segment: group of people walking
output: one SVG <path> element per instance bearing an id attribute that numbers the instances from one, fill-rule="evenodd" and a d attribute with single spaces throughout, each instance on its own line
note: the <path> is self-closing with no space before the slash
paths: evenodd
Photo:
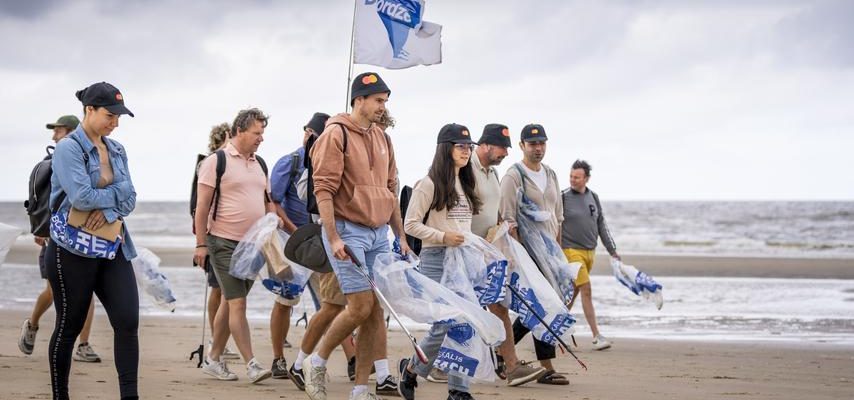
<path id="1" fill-rule="evenodd" d="M 593 348 L 599 350 L 612 346 L 598 331 L 592 302 L 589 277 L 599 236 L 612 257 L 619 258 L 596 194 L 587 188 L 591 166 L 580 159 L 571 166 L 570 188 L 562 191 L 556 172 L 543 162 L 549 139 L 542 124 L 523 126 L 518 144 L 525 156 L 500 179 L 496 170 L 513 144 L 508 126 L 488 123 L 476 142 L 467 126 L 451 123 L 443 126 L 436 137 L 435 156 L 426 176 L 415 183 L 405 216 L 401 214 L 398 197 L 400 188 L 393 138 L 385 131 L 395 125 L 386 108 L 391 90 L 379 75 L 370 71 L 354 78 L 351 91 L 352 112 L 332 116 L 316 112 L 302 130 L 302 146 L 278 160 L 271 169 L 257 153 L 269 119 L 257 108 L 240 111 L 232 123 L 213 128 L 209 155 L 199 162 L 194 206 L 195 264 L 203 268 L 214 291 L 209 304 L 212 338 L 201 371 L 220 380 L 239 380 L 224 360 L 239 357 L 225 346 L 231 336 L 246 367 L 246 376 L 253 384 L 268 378 L 287 378 L 314 400 L 327 399 L 327 361 L 335 348 L 342 345 L 348 361 L 348 374 L 354 383 L 350 399 L 370 399 L 382 394 L 415 399 L 419 377 L 448 382 L 448 400 L 472 399 L 469 379 L 453 374 L 445 376 L 431 367 L 447 332 L 447 325 L 434 324 L 419 343 L 430 360 L 425 364 L 416 357 L 400 359 L 393 377 L 389 365 L 384 313 L 366 278 L 355 269 L 354 260 L 371 271 L 377 256 L 392 251 L 389 235 L 400 239 L 398 251 L 405 256 L 412 251 L 404 238 L 408 235 L 421 240 L 419 272 L 438 283 L 444 272 L 444 254 L 449 247 L 462 245 L 467 232 L 489 239 L 501 221 L 509 223 L 513 237 L 524 242 L 515 229 L 518 190 L 551 215 L 545 225 L 570 261 L 584 265 L 575 284 L 594 338 Z M 127 225 L 123 223 L 115 251 L 99 251 L 108 244 L 87 247 L 80 232 L 69 233 L 66 222 L 73 210 L 85 211 L 85 232 L 102 231 L 105 225 L 119 223 L 133 210 L 136 197 L 122 146 L 108 137 L 122 114 L 134 115 L 124 106 L 121 92 L 104 82 L 77 92 L 85 110 L 85 119 L 68 134 L 74 139 L 58 141 L 53 157 L 50 236 L 44 251 L 46 275 L 54 295 L 58 318 L 50 346 L 53 398 L 67 398 L 67 381 L 74 341 L 83 328 L 93 292 L 99 296 L 116 333 L 116 361 L 122 398 L 137 398 L 138 301 L 127 296 L 137 292 L 129 262 L 135 253 Z M 285 253 L 300 247 L 320 249 L 326 256 L 319 260 L 333 271 L 313 274 L 307 286 L 319 308 L 305 329 L 295 361 L 288 367 L 283 350 L 293 301 L 277 298 L 270 320 L 274 359 L 269 369 L 258 360 L 252 348 L 246 302 L 253 283 L 228 274 L 235 247 L 251 226 L 268 212 L 279 216 L 279 227 L 291 236 Z M 507 340 L 495 349 L 497 356 L 496 372 L 510 387 L 530 383 L 565 385 L 570 382 L 552 366 L 554 346 L 534 339 L 539 367 L 521 362 L 514 347 L 529 331 L 519 320 L 511 321 L 508 308 L 496 303 L 487 308 L 503 322 Z M 22 351 L 31 350 L 38 319 L 36 313 L 22 327 Z M 369 390 L 368 381 L 373 369 L 376 376 L 375 391 Z"/>

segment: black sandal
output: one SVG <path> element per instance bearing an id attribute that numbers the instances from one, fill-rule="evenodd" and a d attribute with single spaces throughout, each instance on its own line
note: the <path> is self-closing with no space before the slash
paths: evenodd
<path id="1" fill-rule="evenodd" d="M 537 379 L 537 383 L 543 384 L 558 385 L 569 385 L 569 380 L 564 376 L 555 372 L 554 370 L 550 370 Z"/>

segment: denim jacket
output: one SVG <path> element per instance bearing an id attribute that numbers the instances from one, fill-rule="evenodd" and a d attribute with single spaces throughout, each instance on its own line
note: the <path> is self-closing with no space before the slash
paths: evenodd
<path id="1" fill-rule="evenodd" d="M 66 196 L 59 208 L 59 212 L 68 212 L 71 206 L 83 211 L 102 210 L 107 221 L 111 223 L 130 214 L 135 209 L 136 193 L 129 172 L 126 153 L 123 146 L 115 140 L 104 137 L 114 175 L 113 182 L 103 188 L 96 187 L 101 175 L 98 150 L 85 133 L 81 124 L 65 138 L 59 141 L 53 154 L 51 183 L 50 206 L 52 210 L 61 192 L 65 192 Z M 130 260 L 136 257 L 136 252 L 125 220 L 121 248 L 126 259 Z M 53 237 L 54 242 L 68 251 L 78 255 L 83 255 Z M 80 144 L 89 157 L 88 164 L 84 159 Z M 76 142 L 71 136 L 76 137 Z"/>

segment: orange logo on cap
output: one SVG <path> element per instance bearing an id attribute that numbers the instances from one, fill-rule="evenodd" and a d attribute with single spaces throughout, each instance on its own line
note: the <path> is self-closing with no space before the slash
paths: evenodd
<path id="1" fill-rule="evenodd" d="M 536 129 L 532 129 L 531 133 L 534 134 L 538 134 L 539 132 L 539 130 L 535 128 Z"/>
<path id="2" fill-rule="evenodd" d="M 462 135 L 467 136 L 469 136 L 469 132 L 466 130 L 462 130 Z"/>
<path id="3" fill-rule="evenodd" d="M 510 135 L 509 129 L 505 128 L 501 132 L 503 136 L 507 137 L 511 136 Z"/>
<path id="4" fill-rule="evenodd" d="M 122 97 L 121 93 L 117 93 L 115 96 L 116 100 L 121 101 L 123 101 L 123 95 Z"/>
<path id="5" fill-rule="evenodd" d="M 378 79 L 376 75 L 368 75 L 364 77 L 363 76 L 362 83 L 367 85 L 370 84 L 377 83 L 378 81 Z"/>

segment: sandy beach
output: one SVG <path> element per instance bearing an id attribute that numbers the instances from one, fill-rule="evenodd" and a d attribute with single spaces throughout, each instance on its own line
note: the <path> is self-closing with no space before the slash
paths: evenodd
<path id="1" fill-rule="evenodd" d="M 754 343 L 727 342 L 717 343 L 615 339 L 615 346 L 608 351 L 594 352 L 589 348 L 589 337 L 580 336 L 578 354 L 590 368 L 584 372 L 569 355 L 558 355 L 557 370 L 568 373 L 572 385 L 563 387 L 534 384 L 510 389 L 499 382 L 473 385 L 473 393 L 477 399 L 688 399 L 848 399 L 854 392 L 854 349 L 830 344 Z M 140 371 L 140 394 L 143 399 L 220 399 L 249 398 L 308 399 L 287 380 L 268 380 L 258 385 L 248 385 L 242 364 L 235 362 L 231 367 L 241 378 L 236 382 L 220 382 L 203 375 L 186 356 L 198 345 L 200 329 L 199 320 L 183 318 L 142 317 L 140 333 L 141 356 Z M 45 315 L 33 356 L 23 356 L 16 347 L 20 322 L 27 313 L 5 310 L 0 314 L 0 399 L 49 399 L 50 389 L 46 349 L 53 323 L 53 311 Z M 75 399 L 114 399 L 119 396 L 112 359 L 111 333 L 106 316 L 98 316 L 91 341 L 104 359 L 100 364 L 73 363 L 70 392 Z M 351 386 L 346 377 L 343 354 L 336 350 L 330 361 L 329 399 L 346 399 Z M 253 323 L 252 331 L 257 357 L 266 364 L 273 361 L 266 324 Z M 393 364 L 411 352 L 400 332 L 391 332 L 388 353 Z M 424 381 L 419 384 L 418 399 L 444 399 L 446 390 L 444 385 Z M 533 359 L 532 345 L 527 340 L 518 346 L 521 358 Z M 303 327 L 291 329 L 290 338 L 293 342 L 302 335 Z M 296 349 L 286 349 L 286 357 L 291 360 L 296 356 Z"/>

